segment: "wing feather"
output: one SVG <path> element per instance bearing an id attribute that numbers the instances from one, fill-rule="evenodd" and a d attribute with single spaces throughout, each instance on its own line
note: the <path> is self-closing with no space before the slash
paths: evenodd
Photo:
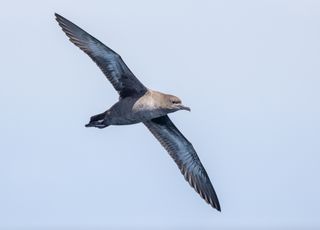
<path id="1" fill-rule="evenodd" d="M 221 211 L 220 205 L 217 196 L 209 178 L 195 150 L 192 145 L 175 126 L 172 122 L 167 115 L 157 118 L 153 119 L 149 121 L 143 122 L 146 126 L 161 144 L 167 151 L 174 160 L 178 166 L 181 172 L 189 183 L 202 198 L 214 208 Z"/>
<path id="2" fill-rule="evenodd" d="M 86 53 L 99 67 L 106 76 L 107 78 L 118 92 L 122 98 L 129 96 L 135 95 L 141 95 L 145 93 L 147 89 L 134 75 L 123 61 L 121 57 L 118 54 L 82 29 L 70 21 L 63 17 L 58 14 L 55 14 L 57 22 L 58 22 L 62 29 L 69 38 L 70 41 Z"/>

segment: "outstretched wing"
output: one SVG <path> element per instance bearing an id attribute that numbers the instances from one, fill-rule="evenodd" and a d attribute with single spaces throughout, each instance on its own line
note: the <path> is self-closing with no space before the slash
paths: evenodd
<path id="1" fill-rule="evenodd" d="M 82 50 L 89 55 L 92 60 L 99 66 L 102 71 L 118 92 L 122 98 L 136 94 L 143 94 L 148 90 L 133 74 L 123 61 L 121 57 L 116 53 L 98 40 L 68 20 L 58 14 L 55 14 L 57 20 L 62 29 L 66 34 L 69 38 L 69 40 Z"/>
<path id="2" fill-rule="evenodd" d="M 192 145 L 175 126 L 172 122 L 167 115 L 161 117 L 153 119 L 144 123 L 151 132 L 158 140 L 161 144 L 168 152 L 174 160 L 178 166 L 181 172 L 189 183 L 203 199 L 213 207 L 220 211 L 220 205 L 217 196 L 208 176 L 195 150 Z"/>

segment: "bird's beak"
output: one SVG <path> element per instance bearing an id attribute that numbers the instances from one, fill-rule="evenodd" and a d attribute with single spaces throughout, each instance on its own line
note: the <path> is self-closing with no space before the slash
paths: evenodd
<path id="1" fill-rule="evenodd" d="M 190 107 L 185 106 L 181 104 L 180 106 L 179 104 L 179 109 L 182 110 L 186 110 L 190 112 L 191 111 Z"/>

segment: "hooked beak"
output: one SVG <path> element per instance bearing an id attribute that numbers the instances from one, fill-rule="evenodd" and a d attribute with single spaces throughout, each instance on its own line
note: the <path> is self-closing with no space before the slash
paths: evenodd
<path id="1" fill-rule="evenodd" d="M 179 104 L 179 109 L 182 110 L 186 110 L 190 112 L 191 111 L 190 107 L 185 106 L 181 104 L 180 106 Z"/>

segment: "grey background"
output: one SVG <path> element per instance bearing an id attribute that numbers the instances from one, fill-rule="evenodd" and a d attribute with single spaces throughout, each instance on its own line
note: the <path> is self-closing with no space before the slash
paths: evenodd
<path id="1" fill-rule="evenodd" d="M 320 228 L 320 188 L 319 184 L 320 122 L 319 93 L 320 79 L 320 1 L 94 1 L 61 1 L 1 1 L 0 26 L 1 30 L 0 77 L 0 229 L 243 229 Z M 142 124 L 120 127 L 109 127 L 103 130 L 83 128 L 90 116 L 103 111 L 115 102 L 118 95 L 91 60 L 67 40 L 54 19 L 54 11 L 59 13 L 77 24 L 118 52 L 138 78 L 149 88 L 178 95 L 193 112 L 177 112 L 170 117 L 194 145 L 217 191 L 223 211 L 218 213 L 204 202 L 186 183 L 172 160 Z"/>

